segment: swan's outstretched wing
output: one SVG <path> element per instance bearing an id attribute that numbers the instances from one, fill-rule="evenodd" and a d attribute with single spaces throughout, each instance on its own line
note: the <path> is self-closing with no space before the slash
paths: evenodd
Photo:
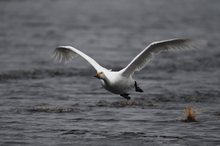
<path id="1" fill-rule="evenodd" d="M 61 46 L 57 47 L 54 51 L 53 56 L 53 58 L 56 60 L 60 62 L 62 62 L 66 63 L 70 61 L 75 57 L 78 55 L 79 55 L 83 58 L 89 63 L 97 70 L 95 71 L 101 71 L 106 70 L 105 68 L 101 66 L 93 59 L 87 55 L 71 46 Z"/>
<path id="2" fill-rule="evenodd" d="M 185 49 L 198 48 L 204 46 L 206 46 L 207 42 L 208 41 L 203 40 L 199 40 L 183 39 L 169 39 L 171 40 L 166 40 L 155 42 L 154 42 L 149 45 L 140 53 L 123 69 L 121 71 L 124 76 L 128 76 L 133 75 L 133 74 L 135 71 L 139 71 L 143 68 L 147 61 L 148 61 L 152 58 L 154 54 L 158 53 L 161 51 L 173 49 L 173 50 L 178 49 Z"/>

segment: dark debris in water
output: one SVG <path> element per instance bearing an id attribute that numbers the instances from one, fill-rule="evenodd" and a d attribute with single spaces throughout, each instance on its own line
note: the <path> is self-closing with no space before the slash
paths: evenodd
<path id="1" fill-rule="evenodd" d="M 195 119 L 196 115 L 195 110 L 190 106 L 189 106 L 184 109 L 185 115 L 185 119 L 181 121 L 186 122 L 197 122 L 196 117 Z"/>

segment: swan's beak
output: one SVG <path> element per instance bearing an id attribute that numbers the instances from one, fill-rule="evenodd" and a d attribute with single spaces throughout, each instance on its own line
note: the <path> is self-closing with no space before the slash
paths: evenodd
<path id="1" fill-rule="evenodd" d="M 99 79 L 101 79 L 101 77 L 103 74 L 103 72 L 97 72 L 95 76 L 93 76 Z"/>
<path id="2" fill-rule="evenodd" d="M 100 79 L 100 73 L 98 71 L 94 77 Z"/>

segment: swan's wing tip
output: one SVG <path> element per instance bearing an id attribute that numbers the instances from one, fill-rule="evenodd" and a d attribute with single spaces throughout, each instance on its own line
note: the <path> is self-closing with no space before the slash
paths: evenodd
<path id="1" fill-rule="evenodd" d="M 64 63 L 67 63 L 73 59 L 73 58 L 77 56 L 77 55 L 71 48 L 73 47 L 69 46 L 59 46 L 53 51 L 52 58 L 56 61 Z"/>
<path id="2" fill-rule="evenodd" d="M 209 45 L 207 40 L 203 39 L 194 39 L 185 38 L 181 39 L 171 39 L 167 41 L 164 41 L 164 43 L 165 43 L 169 46 L 170 50 L 186 50 L 199 49 L 203 49 L 207 47 Z M 161 44 L 162 47 L 165 44 Z M 170 44 L 169 42 L 170 40 Z M 159 50 L 160 52 L 160 49 Z"/>
<path id="3" fill-rule="evenodd" d="M 199 47 L 207 47 L 208 45 L 208 40 L 202 39 L 193 39 L 191 40 L 189 39 L 191 42 L 192 43 L 198 46 Z"/>

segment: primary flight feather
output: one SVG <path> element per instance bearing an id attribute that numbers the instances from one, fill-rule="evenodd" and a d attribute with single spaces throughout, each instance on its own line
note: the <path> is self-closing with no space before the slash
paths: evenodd
<path id="1" fill-rule="evenodd" d="M 95 77 L 99 79 L 100 80 L 103 87 L 107 90 L 113 93 L 118 94 L 125 98 L 129 100 L 130 98 L 129 93 L 128 93 L 131 89 L 135 88 L 136 93 L 137 92 L 143 92 L 143 90 L 139 87 L 138 87 L 137 83 L 132 77 L 135 71 L 140 71 L 145 65 L 153 56 L 153 55 L 158 53 L 162 51 L 171 50 L 191 49 L 196 48 L 200 48 L 205 46 L 207 42 L 204 40 L 181 39 L 180 39 L 168 39 L 170 40 L 166 40 L 154 42 L 149 45 L 132 60 L 126 67 L 119 71 L 112 71 L 105 68 L 100 65 L 93 59 L 87 55 L 71 46 L 60 46 L 55 49 L 53 56 L 55 60 L 66 63 L 72 60 L 74 57 L 79 55 L 83 58 L 94 67 L 97 73 L 96 73 Z"/>

